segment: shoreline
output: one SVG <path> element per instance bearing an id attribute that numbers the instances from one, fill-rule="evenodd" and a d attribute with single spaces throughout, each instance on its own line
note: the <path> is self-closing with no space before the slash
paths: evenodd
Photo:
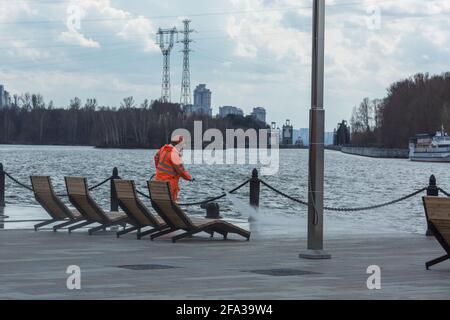
<path id="1" fill-rule="evenodd" d="M 324 147 L 326 151 L 336 151 L 348 154 L 371 158 L 388 159 L 409 159 L 409 149 L 387 148 L 361 147 L 347 146 L 337 146 L 329 145 Z M 0 144 L 0 146 L 10 146 L 33 147 L 83 147 L 104 150 L 156 150 L 159 148 L 143 147 L 120 146 L 118 147 L 105 146 L 85 145 L 50 144 L 32 144 L 13 143 L 9 144 Z M 279 150 L 308 150 L 309 146 L 285 145 L 279 145 Z M 222 150 L 230 150 L 232 149 L 237 150 L 242 148 L 225 148 Z M 196 149 L 184 149 L 193 151 Z M 272 149 L 269 145 L 267 149 Z M 255 148 L 258 150 L 261 148 Z"/>
<path id="2" fill-rule="evenodd" d="M 409 149 L 393 148 L 387 148 L 367 147 L 345 146 L 328 146 L 324 149 L 335 151 L 341 152 L 341 153 L 353 155 L 370 158 L 387 159 L 409 159 Z"/>
<path id="3" fill-rule="evenodd" d="M 409 159 L 409 149 L 389 148 L 385 148 L 363 147 L 357 147 L 345 146 L 341 148 L 341 152 L 343 153 L 362 156 L 367 157 L 373 158 L 398 159 Z"/>
<path id="4" fill-rule="evenodd" d="M 328 150 L 336 151 L 347 154 L 369 158 L 386 159 L 409 159 L 409 149 L 393 148 L 386 148 L 368 147 L 346 146 L 328 146 L 324 148 Z"/>
<path id="5" fill-rule="evenodd" d="M 156 150 L 159 148 L 145 147 L 140 147 L 120 146 L 116 147 L 106 146 L 84 145 L 77 145 L 55 144 L 27 144 L 14 143 L 10 144 L 0 144 L 0 146 L 19 146 L 28 147 L 26 146 L 33 147 L 84 147 L 97 149 L 108 150 L 116 150 L 114 149 L 121 150 Z M 306 146 L 286 145 L 279 145 L 279 149 L 301 149 L 306 150 L 310 148 Z M 241 149 L 243 148 L 226 148 L 226 147 L 222 150 Z M 263 148 L 250 148 L 246 147 L 245 149 L 265 149 Z M 184 150 L 189 150 L 193 151 L 197 149 L 189 149 L 185 148 Z M 267 149 L 271 149 L 271 146 L 268 146 Z M 328 146 L 324 148 L 328 149 Z"/>

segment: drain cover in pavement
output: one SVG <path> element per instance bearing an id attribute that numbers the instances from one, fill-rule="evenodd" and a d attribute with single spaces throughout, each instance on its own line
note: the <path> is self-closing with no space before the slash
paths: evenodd
<path id="1" fill-rule="evenodd" d="M 306 275 L 317 274 L 319 273 L 307 271 L 294 269 L 268 269 L 266 270 L 255 270 L 247 271 L 253 273 L 265 275 L 274 276 L 301 276 Z"/>
<path id="2" fill-rule="evenodd" d="M 118 266 L 116 267 L 121 268 L 133 270 L 157 270 L 166 269 L 177 268 L 177 267 L 165 265 L 149 264 L 141 264 L 137 265 L 126 265 Z"/>

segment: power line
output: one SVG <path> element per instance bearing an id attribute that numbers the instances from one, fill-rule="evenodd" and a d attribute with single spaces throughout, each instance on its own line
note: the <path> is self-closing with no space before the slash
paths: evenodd
<path id="1" fill-rule="evenodd" d="M 223 11 L 214 12 L 194 13 L 186 13 L 175 15 L 159 15 L 151 16 L 139 15 L 121 18 L 97 18 L 83 19 L 83 22 L 91 22 L 114 21 L 122 21 L 133 20 L 138 18 L 155 19 L 169 19 L 178 18 L 181 16 L 197 17 L 208 16 L 219 16 L 239 14 L 259 13 L 270 12 L 295 10 L 304 9 L 312 9 L 311 5 L 306 6 L 298 5 L 296 6 L 288 6 L 275 8 L 259 9 L 245 10 Z M 1 22 L 0 24 L 25 24 L 56 23 L 61 23 L 61 20 L 37 20 L 33 21 L 27 20 L 22 21 L 6 22 Z M 350 2 L 338 4 L 328 5 L 331 8 L 343 6 L 347 6 L 368 4 L 369 2 L 360 3 L 362 2 Z M 379 1 L 374 1 L 373 3 L 395 2 L 397 0 L 381 0 Z M 432 1 L 438 1 L 436 0 L 429 0 Z"/>
<path id="2" fill-rule="evenodd" d="M 15 47 L 14 49 L 19 50 L 23 49 L 46 48 L 78 48 L 83 49 L 85 48 L 75 45 L 54 45 L 52 46 L 33 46 Z M 225 36 L 214 36 L 208 37 L 198 38 L 198 40 L 214 39 L 218 39 L 229 38 L 229 34 Z M 29 62 L 31 66 L 58 65 L 58 63 L 53 62 L 46 64 L 35 63 L 36 62 Z M 96 54 L 90 57 L 97 58 L 101 58 L 102 60 L 106 57 L 108 57 L 112 54 L 109 51 L 107 56 L 101 53 L 97 56 Z M 98 49 L 108 49 L 112 45 L 119 44 L 119 48 L 116 50 L 121 50 L 120 46 L 122 43 L 107 44 L 109 45 L 102 44 L 102 48 Z M 224 59 L 220 61 L 216 59 L 216 61 L 222 62 L 226 62 L 237 63 L 229 59 Z M 214 60 L 214 57 L 210 55 L 204 55 L 207 59 Z M 245 62 L 236 62 L 248 65 L 250 63 L 247 61 Z M 2 50 L 8 49 L 12 49 L 11 47 L 3 47 Z M 341 6 L 345 5 L 349 5 L 352 3 L 348 3 L 344 4 L 340 4 Z M 421 16 L 417 16 L 415 17 L 409 17 L 410 18 L 421 18 Z M 399 17 L 398 19 L 404 19 L 408 17 Z M 81 61 L 82 61 L 84 55 L 80 55 Z M 206 30 L 203 32 L 211 32 L 211 30 Z M 169 88 L 170 86 L 170 73 L 169 75 Z M 256 66 L 260 66 L 262 65 L 256 64 L 252 64 Z M 442 13 L 438 13 L 435 15 L 442 15 Z M 345 28 L 345 26 L 338 26 L 341 28 Z M 391 18 L 397 19 L 397 16 Z M 240 35 L 244 34 L 246 33 L 241 32 Z M 276 36 L 277 36 L 277 33 L 272 33 Z M 141 43 L 137 42 L 135 43 L 138 45 Z M 73 58 L 73 55 L 67 58 Z M 49 57 L 49 59 L 54 59 L 53 57 Z M 16 63 L 20 63 L 19 61 L 15 61 Z M 24 66 L 23 62 L 20 66 Z M 353 29 L 355 27 L 348 27 Z M 388 2 L 386 1 L 379 1 L 382 2 Z M 266 35 L 271 33 L 265 33 Z M 105 35 L 107 37 L 109 36 Z"/>
<path id="3" fill-rule="evenodd" d="M 450 15 L 450 11 L 449 13 L 437 13 L 433 16 L 429 15 L 422 15 L 406 17 L 386 16 L 385 14 L 383 17 L 383 24 L 387 21 L 391 23 L 405 19 L 411 19 L 434 18 L 438 16 L 446 17 L 446 16 Z M 57 40 L 56 36 L 50 37 L 43 37 L 23 38 L 11 37 L 0 37 L 1 40 L 29 41 L 46 40 Z M 99 34 L 88 34 L 84 35 L 84 36 L 93 40 L 100 39 L 116 38 L 118 34 L 110 33 L 101 33 Z M 357 26 L 352 25 L 348 26 L 337 24 L 332 24 L 328 23 L 326 26 L 327 29 L 335 28 L 348 29 L 355 29 Z M 231 37 L 227 34 L 221 36 L 217 36 L 197 37 L 196 40 L 201 40 L 222 39 Z M 296 30 L 301 31 L 301 30 L 294 27 L 299 27 L 306 28 L 302 31 L 306 32 L 310 32 L 312 27 L 308 24 L 302 24 L 300 25 L 292 25 L 292 28 Z M 217 29 L 213 31 L 209 30 L 200 31 L 201 34 L 208 33 L 226 32 L 226 29 Z M 124 42 L 128 39 L 135 39 L 142 38 L 142 35 L 128 35 Z M 148 36 L 150 38 L 156 36 L 156 33 L 149 33 Z M 266 34 L 276 33 L 278 32 L 263 32 Z M 248 34 L 244 32 L 240 32 L 239 35 Z M 37 47 L 28 47 L 31 48 L 39 48 Z M 251 32 L 247 33 L 251 35 Z"/>
<path id="4" fill-rule="evenodd" d="M 94 52 L 83 52 L 73 53 L 69 52 L 69 55 L 65 55 L 57 57 L 54 56 L 42 57 L 37 61 L 30 61 L 30 59 L 16 59 L 12 62 L 8 63 L 8 67 L 16 65 L 18 67 L 36 67 L 57 66 L 66 64 L 73 61 L 75 59 L 76 62 L 82 62 L 86 59 L 92 60 L 96 58 L 101 58 L 103 62 L 103 60 L 112 56 L 123 55 L 123 50 L 130 49 L 137 46 L 134 44 L 122 44 L 118 46 L 103 47 L 98 50 Z M 68 61 L 66 60 L 58 62 L 55 62 L 55 58 L 68 59 L 72 59 L 72 61 Z M 103 49 L 109 50 L 106 55 Z"/>
<path id="5" fill-rule="evenodd" d="M 16 36 L 6 36 L 4 37 L 0 36 L 0 40 L 14 40 L 23 41 L 30 40 L 47 39 L 52 40 L 56 39 L 63 30 L 53 30 L 53 33 L 51 34 L 47 32 L 45 34 L 39 33 L 34 37 L 29 37 L 30 33 L 28 30 L 23 33 L 26 33 L 28 37 L 26 38 L 19 38 Z M 105 38 L 109 38 L 118 37 L 118 35 L 112 31 L 111 32 L 89 33 L 84 34 L 85 37 Z M 217 28 L 215 29 L 199 30 L 195 30 L 196 33 L 203 34 L 215 34 L 225 30 L 221 28 Z M 144 36 L 141 34 L 127 34 L 127 38 L 141 38 Z M 151 32 L 147 34 L 148 37 L 155 38 L 158 32 Z M 68 31 L 65 28 L 64 31 Z"/>
<path id="6" fill-rule="evenodd" d="M 284 7 L 273 8 L 254 10 L 244 10 L 203 13 L 197 13 L 174 15 L 147 16 L 139 15 L 122 18 L 91 18 L 82 19 L 83 23 L 85 22 L 89 23 L 107 21 L 125 21 L 137 19 L 139 18 L 154 19 L 177 18 L 184 15 L 195 17 L 206 16 L 214 16 L 238 14 L 257 13 L 265 12 L 284 11 L 304 9 L 311 9 L 311 6 L 288 6 Z M 394 0 L 381 0 L 370 2 L 367 1 L 363 2 L 357 1 L 341 3 L 337 3 L 329 5 L 326 7 L 334 8 L 348 6 L 375 4 L 397 2 Z M 406 19 L 413 19 L 434 18 L 438 16 L 446 16 L 450 15 L 450 12 L 440 12 L 442 13 L 426 14 L 414 16 L 402 17 L 391 16 L 390 18 L 395 20 Z M 35 21 L 27 20 L 22 21 L 0 22 L 0 24 L 20 24 L 61 23 L 65 22 L 61 20 L 39 20 Z M 385 13 L 382 20 L 386 20 L 386 15 Z M 429 0 L 428 2 L 440 1 L 438 0 Z M 59 1 L 55 1 L 56 4 Z M 48 1 L 50 3 L 54 2 Z"/>

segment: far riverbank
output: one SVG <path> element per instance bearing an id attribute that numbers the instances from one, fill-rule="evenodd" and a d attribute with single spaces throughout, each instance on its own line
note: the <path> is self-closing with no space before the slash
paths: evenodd
<path id="1" fill-rule="evenodd" d="M 357 155 L 366 157 L 379 158 L 409 159 L 409 149 L 385 148 L 361 147 L 342 146 L 344 147 L 335 147 L 331 149 L 337 150 L 343 153 Z"/>

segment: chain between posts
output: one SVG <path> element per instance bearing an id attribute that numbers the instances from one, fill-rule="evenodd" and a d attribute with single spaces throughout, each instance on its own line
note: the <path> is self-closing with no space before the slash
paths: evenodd
<path id="1" fill-rule="evenodd" d="M 223 198 L 226 197 L 226 193 L 224 193 L 218 196 L 206 199 L 202 201 L 190 203 L 178 203 L 179 206 L 191 206 L 207 204 L 207 203 L 215 201 Z M 250 182 L 251 179 L 249 179 L 244 182 L 235 188 L 227 192 L 229 193 L 233 193 L 237 191 L 243 187 Z M 137 193 L 142 196 L 148 199 L 152 199 L 149 195 L 144 193 L 139 190 L 136 190 Z"/>
<path id="2" fill-rule="evenodd" d="M 7 172 L 3 170 L 2 166 L 0 172 L 1 177 L 3 180 L 2 182 L 4 183 L 4 177 L 7 177 L 17 185 L 31 192 L 33 192 L 33 188 L 21 182 L 17 179 Z M 93 186 L 87 190 L 92 191 L 100 187 L 108 182 L 113 180 L 114 179 L 120 179 L 121 178 L 117 175 L 114 176 L 114 175 Z M 69 196 L 65 193 L 63 194 L 55 194 L 58 196 L 65 197 Z M 3 188 L 4 190 L 4 185 Z"/>
<path id="3" fill-rule="evenodd" d="M 419 194 L 427 190 L 428 188 L 424 187 L 400 198 L 387 202 L 370 206 L 365 207 L 345 208 L 333 207 L 329 207 L 325 206 L 324 209 L 329 211 L 346 212 L 351 212 L 364 211 L 371 210 L 387 206 L 406 200 Z M 288 195 L 272 186 L 266 182 L 262 180 L 260 180 L 262 184 L 269 188 L 269 189 L 282 196 L 290 200 L 301 204 L 307 206 L 308 202 Z"/>
<path id="4" fill-rule="evenodd" d="M 122 179 L 118 174 L 118 169 L 114 168 L 112 176 L 107 178 L 101 182 L 89 188 L 88 190 L 92 191 L 100 187 L 110 181 L 111 181 L 111 187 L 114 188 L 114 183 L 113 185 L 112 180 L 117 179 Z M 207 199 L 202 201 L 191 203 L 180 203 L 179 206 L 189 206 L 200 205 L 208 203 L 225 197 L 226 193 L 221 194 L 221 195 Z M 8 173 L 4 172 L 5 175 L 15 183 L 21 187 L 29 191 L 33 192 L 33 188 L 21 182 Z M 115 194 L 114 189 L 111 189 L 111 207 L 112 211 L 118 211 L 118 203 L 116 203 Z M 243 187 L 251 181 L 251 179 L 248 179 L 238 186 L 227 193 L 232 193 L 237 191 Z M 137 189 L 137 193 L 149 199 L 150 199 L 150 196 L 138 190 Z M 56 194 L 63 197 L 69 196 L 66 194 Z"/>
<path id="5" fill-rule="evenodd" d="M 99 183 L 93 186 L 88 189 L 90 191 L 92 191 L 96 189 L 110 181 L 114 178 L 118 178 L 116 177 L 110 176 L 112 177 L 110 177 Z"/>
<path id="6" fill-rule="evenodd" d="M 325 206 L 324 209 L 329 211 L 344 212 L 349 212 L 366 211 L 388 206 L 404 201 L 426 191 L 428 195 L 432 195 L 439 192 L 439 191 L 448 197 L 450 197 L 450 193 L 436 186 L 435 177 L 431 175 L 430 180 L 430 186 L 422 188 L 404 196 L 394 200 L 374 205 L 363 207 L 345 208 Z M 234 193 L 249 183 L 250 183 L 250 201 L 252 205 L 257 206 L 259 205 L 259 183 L 263 184 L 267 188 L 281 196 L 302 205 L 307 206 L 308 202 L 289 195 L 282 191 L 272 186 L 268 183 L 258 177 L 258 173 L 256 169 L 252 173 L 252 177 L 248 179 L 232 190 L 228 191 L 228 193 Z M 114 185 L 112 180 L 121 178 L 118 174 L 118 169 L 114 167 L 113 175 L 107 178 L 101 182 L 89 188 L 89 191 L 95 190 L 110 181 L 111 181 L 111 208 L 114 212 L 118 210 L 118 204 L 114 190 L 113 191 Z M 33 192 L 33 188 L 19 181 L 7 172 L 3 170 L 3 166 L 1 164 L 0 171 L 0 178 L 8 177 L 8 178 L 21 187 L 29 191 Z M 179 203 L 180 206 L 190 206 L 201 205 L 221 199 L 227 196 L 225 192 L 220 195 L 206 199 L 202 201 L 189 203 Z M 150 196 L 138 190 L 137 193 L 149 199 L 150 199 Z M 67 194 L 58 194 L 58 196 L 67 196 Z"/>
<path id="7" fill-rule="evenodd" d="M 6 177 L 7 177 L 17 184 L 17 185 L 21 186 L 21 187 L 33 192 L 33 190 L 30 186 L 24 185 L 26 184 L 22 183 L 5 171 L 4 173 Z"/>
<path id="8" fill-rule="evenodd" d="M 245 181 L 238 186 L 231 190 L 218 196 L 211 198 L 207 199 L 203 201 L 191 203 L 181 203 L 177 205 L 184 206 L 189 206 L 200 205 L 208 203 L 226 197 L 227 193 L 233 193 L 237 191 L 246 185 L 252 180 L 250 179 L 249 179 Z"/>
<path id="9" fill-rule="evenodd" d="M 439 191 L 448 197 L 450 197 L 450 193 L 447 192 L 441 188 L 438 188 Z"/>

